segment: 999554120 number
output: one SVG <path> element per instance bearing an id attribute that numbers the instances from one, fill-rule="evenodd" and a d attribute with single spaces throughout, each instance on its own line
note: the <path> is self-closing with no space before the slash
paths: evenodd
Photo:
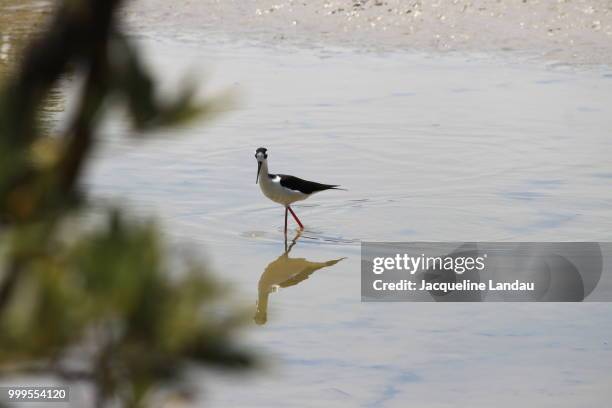
<path id="1" fill-rule="evenodd" d="M 68 387 L 40 386 L 9 386 L 5 387 L 0 387 L 0 401 L 11 402 L 24 402 L 45 401 L 49 402 L 54 401 L 58 402 L 63 401 L 68 401 L 69 393 Z"/>

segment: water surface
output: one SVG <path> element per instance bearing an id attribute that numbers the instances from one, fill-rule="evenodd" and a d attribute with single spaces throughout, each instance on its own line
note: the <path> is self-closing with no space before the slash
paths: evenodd
<path id="1" fill-rule="evenodd" d="M 160 214 L 169 237 L 206 255 L 218 273 L 235 284 L 238 297 L 260 315 L 243 340 L 260 350 L 270 363 L 268 369 L 246 378 L 202 376 L 204 404 L 211 406 L 305 406 L 430 407 L 602 406 L 610 397 L 612 358 L 609 304 L 360 304 L 360 240 L 440 241 L 610 240 L 612 197 L 612 80 L 609 68 L 584 70 L 473 54 L 364 53 L 348 49 L 278 47 L 181 33 L 173 35 L 146 33 L 138 35 L 157 73 L 164 76 L 170 92 L 186 70 L 211 90 L 230 89 L 240 93 L 240 105 L 208 127 L 197 124 L 161 135 L 144 145 L 127 138 L 127 126 L 119 121 L 107 124 L 106 143 L 85 181 L 96 197 L 122 197 L 140 215 Z M 324 192 L 294 207 L 307 229 L 298 237 L 292 228 L 286 250 L 282 229 L 284 209 L 264 199 L 255 182 L 255 149 L 260 146 L 268 147 L 270 170 L 343 186 L 349 191 Z M 261 318 L 262 293 L 266 303 L 266 319 Z"/>

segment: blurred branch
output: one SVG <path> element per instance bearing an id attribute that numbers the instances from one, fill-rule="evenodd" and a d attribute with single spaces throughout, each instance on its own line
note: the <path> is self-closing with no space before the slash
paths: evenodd
<path id="1" fill-rule="evenodd" d="M 32 126 L 35 118 L 35 114 L 46 94 L 57 81 L 62 73 L 67 71 L 69 63 L 84 64 L 98 61 L 95 57 L 105 45 L 114 21 L 113 16 L 122 0 L 112 0 L 98 1 L 94 0 L 78 1 L 67 0 L 63 2 L 48 29 L 46 35 L 41 36 L 33 42 L 26 52 L 18 74 L 14 80 L 7 83 L 7 88 L 2 93 L 0 105 L 0 136 L 4 139 L 3 142 L 13 146 L 23 146 L 32 140 L 36 133 Z"/>
<path id="2" fill-rule="evenodd" d="M 27 363 L 29 364 L 16 365 L 4 367 L 0 367 L 0 376 L 13 375 L 49 375 L 68 382 L 90 381 L 95 377 L 92 372 L 85 370 L 70 369 L 63 367 L 40 363 Z"/>
<path id="3" fill-rule="evenodd" d="M 202 264 L 193 262 L 177 271 L 168 270 L 175 256 L 166 256 L 154 223 L 129 221 L 117 208 L 104 208 L 107 217 L 100 223 L 79 228 L 75 213 L 96 207 L 85 199 L 77 201 L 77 185 L 94 147 L 103 110 L 108 101 L 120 102 L 130 115 L 134 127 L 140 130 L 175 124 L 215 111 L 221 101 L 216 97 L 204 103 L 193 103 L 194 87 L 186 88 L 172 101 L 157 98 L 156 82 L 146 70 L 136 47 L 130 43 L 114 20 L 119 0 L 64 0 L 46 32 L 28 48 L 18 73 L 0 94 L 0 369 L 0 376 L 23 374 L 54 375 L 66 381 L 87 381 L 95 387 L 97 406 L 117 401 L 126 406 L 144 406 L 155 385 L 171 386 L 184 372 L 188 362 L 241 369 L 254 365 L 252 356 L 233 347 L 232 337 L 242 320 L 237 312 L 216 316 L 224 293 Z M 85 77 L 76 108 L 66 133 L 45 141 L 34 124 L 46 96 L 68 69 Z M 67 369 L 62 360 L 69 351 L 80 347 L 89 349 L 86 370 Z M 34 160 L 35 152 L 45 157 L 45 149 L 51 150 L 52 160 Z M 67 230 L 68 219 L 78 226 Z"/>
<path id="4" fill-rule="evenodd" d="M 72 192 L 85 160 L 94 140 L 93 130 L 96 126 L 98 114 L 102 106 L 105 96 L 108 91 L 109 76 L 107 62 L 107 45 L 105 41 L 98 46 L 88 70 L 84 87 L 80 101 L 79 108 L 74 117 L 70 129 L 68 144 L 60 165 L 60 194 L 68 194 Z"/>
<path id="5" fill-rule="evenodd" d="M 21 263 L 14 261 L 11 262 L 6 271 L 2 281 L 0 285 L 0 318 L 2 317 L 2 313 L 4 308 L 7 304 L 10 299 L 10 296 L 17 282 L 18 277 L 21 270 Z"/>

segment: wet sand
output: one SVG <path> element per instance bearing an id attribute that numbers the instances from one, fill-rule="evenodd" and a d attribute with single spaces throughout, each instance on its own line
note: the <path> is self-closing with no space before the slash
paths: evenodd
<path id="1" fill-rule="evenodd" d="M 243 40 L 255 39 L 264 43 L 285 43 L 306 46 L 344 46 L 372 50 L 500 52 L 536 56 L 561 63 L 587 65 L 612 63 L 612 2 L 605 0 L 509 0 L 505 1 L 491 0 L 416 1 L 394 0 L 324 0 L 302 1 L 285 0 L 227 1 L 204 0 L 175 3 L 162 0 L 136 0 L 126 13 L 134 27 L 154 26 L 158 29 L 177 30 L 175 22 L 180 21 L 180 32 L 204 30 L 209 33 L 224 33 Z"/>

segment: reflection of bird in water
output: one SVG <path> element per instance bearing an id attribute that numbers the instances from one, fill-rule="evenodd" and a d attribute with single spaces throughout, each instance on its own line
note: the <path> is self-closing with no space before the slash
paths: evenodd
<path id="1" fill-rule="evenodd" d="M 285 252 L 267 266 L 260 278 L 258 286 L 258 296 L 257 307 L 254 320 L 258 325 L 264 325 L 267 321 L 268 298 L 271 293 L 276 291 L 279 287 L 284 288 L 296 285 L 308 278 L 311 274 L 320 269 L 334 265 L 345 258 L 336 259 L 325 262 L 311 262 L 303 258 L 290 258 L 289 253 L 300 237 L 301 233 L 299 231 L 288 247 L 285 240 Z"/>

